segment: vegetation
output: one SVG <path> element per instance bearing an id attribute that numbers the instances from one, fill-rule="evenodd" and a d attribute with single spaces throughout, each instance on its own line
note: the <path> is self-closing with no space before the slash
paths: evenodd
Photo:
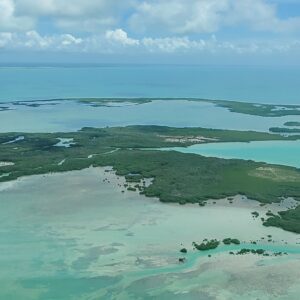
<path id="1" fill-rule="evenodd" d="M 276 127 L 273 127 L 269 128 L 269 131 L 275 133 L 283 133 L 296 134 L 300 133 L 300 128 L 292 128 Z"/>
<path id="2" fill-rule="evenodd" d="M 266 216 L 276 217 L 275 213 L 274 215 L 270 210 L 266 213 Z"/>
<path id="3" fill-rule="evenodd" d="M 197 98 L 172 98 L 113 98 L 109 99 L 105 98 L 78 99 L 69 99 L 72 100 L 77 100 L 82 103 L 88 103 L 97 106 L 105 106 L 109 103 L 113 102 L 118 103 L 127 102 L 131 102 L 137 104 L 142 104 L 160 100 L 172 101 L 177 100 L 182 100 L 200 102 L 207 102 L 212 103 L 220 107 L 226 108 L 233 112 L 251 115 L 261 116 L 268 117 L 276 117 L 292 115 L 300 115 L 300 105 L 286 105 L 264 104 L 243 102 L 237 101 L 221 100 L 217 100 Z M 292 126 L 298 126 L 296 125 L 289 125 Z"/>
<path id="4" fill-rule="evenodd" d="M 218 240 L 214 239 L 209 241 L 205 240 L 200 244 L 195 243 L 197 242 L 193 242 L 193 246 L 198 250 L 201 251 L 205 251 L 215 249 L 219 246 L 220 242 Z"/>
<path id="5" fill-rule="evenodd" d="M 127 190 L 130 191 L 136 191 L 137 189 L 133 187 L 128 187 Z"/>
<path id="6" fill-rule="evenodd" d="M 251 103 L 235 101 L 216 100 L 196 98 L 172 98 L 70 98 L 60 99 L 40 100 L 20 101 L 16 101 L 12 103 L 15 105 L 24 105 L 32 107 L 38 107 L 44 105 L 56 105 L 55 101 L 77 101 L 77 102 L 95 107 L 99 107 L 104 106 L 104 107 L 130 105 L 140 105 L 148 103 L 159 100 L 164 100 L 168 101 L 177 100 L 181 100 L 203 102 L 208 102 L 227 109 L 233 112 L 251 115 L 261 116 L 268 117 L 276 117 L 294 115 L 300 115 L 300 105 L 281 105 L 265 104 Z M 5 107 L 1 107 L 0 111 L 8 108 Z M 46 102 L 48 104 L 42 104 L 42 101 Z M 285 125 L 288 126 L 299 126 L 297 125 Z M 295 123 L 293 122 L 287 122 L 290 123 Z"/>
<path id="7" fill-rule="evenodd" d="M 65 98 L 61 99 L 57 98 L 57 99 L 38 100 L 34 100 L 16 101 L 10 102 L 14 105 L 24 106 L 31 107 L 38 107 L 46 105 L 55 105 L 59 104 L 56 102 L 69 101 L 76 101 L 79 103 L 86 104 L 94 107 L 103 106 L 120 106 L 126 104 L 134 104 L 132 105 L 144 104 L 152 101 L 152 99 L 140 98 Z"/>
<path id="8" fill-rule="evenodd" d="M 265 250 L 261 249 L 250 249 L 244 248 L 242 249 L 235 254 L 240 255 L 242 255 L 251 253 L 254 254 L 263 255 L 265 252 Z"/>
<path id="9" fill-rule="evenodd" d="M 286 122 L 285 121 L 284 126 L 296 127 L 300 127 L 300 122 L 292 121 L 288 122 Z"/>
<path id="10" fill-rule="evenodd" d="M 139 98 L 83 98 L 81 99 L 74 99 L 72 100 L 76 100 L 80 103 L 87 104 L 94 107 L 103 106 L 116 106 L 121 105 L 119 106 L 126 104 L 126 103 L 134 105 L 138 105 L 147 103 L 151 102 L 151 99 Z"/>
<path id="11" fill-rule="evenodd" d="M 240 243 L 240 241 L 239 240 L 234 238 L 235 239 L 229 238 L 225 238 L 224 240 L 223 238 L 223 242 L 225 245 L 236 244 L 234 245 L 239 245 Z"/>
<path id="12" fill-rule="evenodd" d="M 144 178 L 139 174 L 129 174 L 125 176 L 126 182 L 139 182 Z"/>
<path id="13" fill-rule="evenodd" d="M 208 102 L 211 102 L 217 105 L 217 106 L 226 108 L 233 112 L 245 114 L 252 115 L 267 117 L 277 117 L 293 115 L 300 115 L 300 105 L 278 105 L 266 104 L 250 103 L 234 101 L 211 100 L 208 100 Z"/>
<path id="14" fill-rule="evenodd" d="M 6 111 L 11 109 L 10 108 L 5 106 L 0 106 L 0 112 L 2 111 Z"/>
<path id="15" fill-rule="evenodd" d="M 209 102 L 221 107 L 227 108 L 232 112 L 240 113 L 244 114 L 260 116 L 269 117 L 276 117 L 292 115 L 300 115 L 300 105 L 278 105 L 266 104 L 250 103 L 235 101 L 213 100 L 208 99 L 186 98 L 114 98 L 110 99 L 104 98 L 91 98 L 89 99 L 77 99 L 79 102 L 89 104 L 93 106 L 108 106 L 112 103 L 121 105 L 122 103 L 143 104 L 151 102 L 157 100 L 181 100 L 196 101 Z"/>
<path id="16" fill-rule="evenodd" d="M 292 209 L 285 211 L 279 212 L 278 216 L 274 215 L 267 219 L 264 223 L 265 226 L 272 226 L 279 227 L 285 230 L 297 233 L 300 233 L 300 205 L 295 208 L 296 209 Z"/>
<path id="17" fill-rule="evenodd" d="M 280 202 L 283 197 L 293 197 L 297 199 L 300 195 L 300 170 L 291 167 L 275 166 L 262 163 L 234 159 L 230 160 L 204 157 L 199 155 L 181 153 L 173 151 L 164 151 L 150 150 L 154 148 L 177 146 L 180 142 L 166 140 L 165 136 L 195 136 L 214 137 L 222 141 L 264 139 L 285 139 L 280 136 L 263 133 L 216 130 L 197 128 L 185 128 L 181 129 L 156 126 L 132 126 L 101 129 L 85 128 L 77 132 L 65 133 L 10 133 L 0 134 L 0 162 L 12 162 L 0 168 L 0 181 L 8 181 L 23 176 L 84 169 L 90 166 L 112 166 L 118 175 L 125 176 L 128 181 L 139 182 L 143 178 L 153 178 L 152 185 L 140 187 L 128 187 L 129 190 L 140 192 L 149 197 L 158 197 L 162 202 L 191 203 L 201 203 L 209 199 L 222 199 L 240 194 L 263 203 Z M 73 138 L 74 145 L 68 148 L 54 146 L 60 138 Z M 289 219 L 294 214 L 286 214 L 285 218 Z M 22 135 L 24 139 L 15 140 Z M 292 228 L 285 225 L 284 228 Z M 284 224 L 280 222 L 278 226 Z"/>

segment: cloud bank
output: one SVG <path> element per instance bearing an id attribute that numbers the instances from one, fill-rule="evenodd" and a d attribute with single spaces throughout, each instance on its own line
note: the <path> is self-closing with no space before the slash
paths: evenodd
<path id="1" fill-rule="evenodd" d="M 168 0 L 71 0 L 0 0 L 0 49 L 43 51 L 59 51 L 109 53 L 133 53 L 137 52 L 146 53 L 197 53 L 206 52 L 213 53 L 228 52 L 241 54 L 246 53 L 265 53 L 295 51 L 299 50 L 300 16 L 291 15 L 284 17 L 280 16 L 280 4 L 285 3 L 297 3 L 293 0 Z"/>

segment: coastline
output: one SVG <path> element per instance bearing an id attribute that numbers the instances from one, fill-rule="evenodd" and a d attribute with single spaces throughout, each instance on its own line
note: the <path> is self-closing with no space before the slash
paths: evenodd
<path id="1" fill-rule="evenodd" d="M 241 102 L 241 110 L 232 110 L 220 104 L 224 102 L 237 106 L 234 101 L 222 101 L 212 100 L 176 98 L 134 98 L 76 98 L 64 99 L 15 101 L 7 102 L 5 110 L 0 110 L 1 117 L 0 126 L 2 132 L 61 132 L 78 130 L 84 126 L 101 127 L 109 127 L 133 125 L 158 125 L 174 127 L 191 127 L 218 128 L 234 130 L 269 132 L 270 128 L 281 127 L 288 122 L 300 122 L 300 117 L 298 107 L 292 106 L 282 110 L 275 110 L 275 116 L 273 112 L 275 105 L 266 105 L 267 109 L 259 110 L 255 103 L 247 103 L 253 110 L 248 111 L 244 109 L 245 103 Z M 12 124 L 11 119 L 18 120 Z M 188 121 L 184 116 L 189 115 Z M 173 106 L 170 112 L 170 105 Z M 109 113 L 110 118 L 106 118 Z"/>
<path id="2" fill-rule="evenodd" d="M 80 171 L 23 177 L 15 182 L 11 187 L 1 192 L 2 213 L 7 217 L 2 219 L 2 228 L 11 228 L 8 249 L 10 256 L 6 256 L 8 269 L 2 269 L 0 281 L 9 277 L 23 287 L 24 297 L 27 290 L 23 285 L 23 280 L 30 282 L 31 277 L 40 276 L 40 284 L 43 285 L 43 278 L 58 278 L 63 265 L 65 277 L 74 282 L 64 290 L 69 293 L 75 290 L 76 282 L 82 281 L 82 290 L 86 294 L 93 278 L 98 278 L 97 295 L 107 295 L 107 287 L 120 297 L 124 293 L 129 300 L 132 286 L 137 286 L 136 293 L 140 291 L 143 282 L 148 283 L 158 279 L 163 285 L 158 284 L 157 292 L 159 296 L 167 288 L 173 295 L 184 282 L 189 282 L 185 288 L 187 295 L 194 292 L 196 281 L 199 285 L 197 289 L 204 289 L 208 295 L 230 293 L 233 299 L 241 293 L 233 288 L 240 282 L 237 278 L 230 282 L 228 276 L 243 276 L 247 274 L 257 274 L 266 285 L 268 279 L 267 272 L 278 271 L 278 281 L 287 275 L 290 280 L 281 290 L 289 293 L 286 286 L 297 286 L 297 279 L 293 277 L 299 266 L 300 248 L 298 235 L 275 228 L 264 227 L 258 219 L 253 218 L 251 212 L 255 210 L 262 214 L 271 206 L 262 207 L 256 202 L 236 197 L 232 205 L 226 199 L 214 204 L 214 199 L 205 207 L 189 204 L 183 207 L 177 204 L 160 203 L 156 198 L 147 198 L 135 192 L 126 191 L 122 193 L 124 178 L 105 168 L 90 168 Z M 204 237 L 221 239 L 229 236 L 240 238 L 243 242 L 240 247 L 245 247 L 244 243 L 253 239 L 262 240 L 255 247 L 262 247 L 266 245 L 275 251 L 286 249 L 290 254 L 277 257 L 263 257 L 251 254 L 242 256 L 229 255 L 230 247 L 222 246 L 218 249 L 204 253 L 192 250 L 192 241 L 201 241 Z M 253 275 L 242 293 L 267 293 L 268 290 L 261 289 L 261 282 Z M 26 264 L 19 268 L 18 278 L 14 278 L 14 262 L 10 260 L 20 255 L 17 249 L 22 249 L 22 259 L 26 261 L 40 261 L 40 264 Z M 183 264 L 178 264 L 179 251 L 182 245 L 188 247 L 187 262 Z M 57 290 L 54 279 L 53 285 L 46 285 L 40 295 L 64 293 Z M 211 281 L 206 287 L 205 283 L 211 276 L 223 283 L 215 290 Z M 31 247 L 25 247 L 25 242 L 31 234 Z M 104 278 L 111 278 L 108 285 L 100 285 Z M 17 211 L 13 210 L 14 203 L 20 203 Z M 265 241 L 270 233 L 274 242 Z M 298 253 L 292 254 L 292 248 L 298 249 Z M 151 293 L 151 288 L 147 286 L 146 291 Z M 43 258 L 43 262 L 38 258 L 41 254 Z M 61 261 L 58 266 L 54 261 Z M 10 214 L 14 214 L 14 218 L 10 218 Z"/>

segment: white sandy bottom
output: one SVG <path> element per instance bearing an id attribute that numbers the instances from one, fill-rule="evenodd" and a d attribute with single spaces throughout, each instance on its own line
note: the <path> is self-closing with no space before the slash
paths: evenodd
<path id="1" fill-rule="evenodd" d="M 85 170 L 44 176 L 32 176 L 9 183 L 0 184 L 0 226 L 0 281 L 4 287 L 0 292 L 0 299 L 12 297 L 16 299 L 257 299 L 297 299 L 300 291 L 299 275 L 300 261 L 299 236 L 276 228 L 267 228 L 262 225 L 260 219 L 271 206 L 261 207 L 257 202 L 237 197 L 231 205 L 226 199 L 203 207 L 192 205 L 163 204 L 155 199 L 146 198 L 133 192 L 122 193 L 124 180 L 100 168 L 90 168 Z M 244 244 L 252 240 L 258 241 L 257 247 L 263 246 L 275 251 L 288 251 L 289 255 L 274 257 L 265 257 L 252 255 L 240 256 L 232 256 L 227 253 L 231 250 L 223 246 L 208 258 L 206 254 L 192 250 L 192 241 L 200 242 L 205 238 L 223 239 L 227 237 L 239 238 Z M 179 251 L 183 246 L 188 249 L 186 264 L 178 264 Z M 250 214 L 254 211 L 259 211 L 260 217 L 256 219 Z M 267 242 L 267 235 L 272 235 L 272 243 Z M 281 210 L 280 206 L 274 204 L 271 208 Z"/>

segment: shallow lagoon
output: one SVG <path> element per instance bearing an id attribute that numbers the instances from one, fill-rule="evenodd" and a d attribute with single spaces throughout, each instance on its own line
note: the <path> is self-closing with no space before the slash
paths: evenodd
<path id="1" fill-rule="evenodd" d="M 122 193 L 124 180 L 100 168 L 90 168 L 85 170 L 58 174 L 26 177 L 15 181 L 0 184 L 0 224 L 0 264 L 1 299 L 181 299 L 272 299 L 276 296 L 282 299 L 296 299 L 300 291 L 300 284 L 297 276 L 300 265 L 300 236 L 280 229 L 263 227 L 259 218 L 253 218 L 251 212 L 255 210 L 264 215 L 271 206 L 260 207 L 257 202 L 238 197 L 231 204 L 226 200 L 220 200 L 216 205 L 212 202 L 205 207 L 194 205 L 184 206 L 160 203 L 156 199 L 146 198 L 133 192 Z M 222 239 L 229 236 L 239 238 L 247 248 L 250 240 L 258 240 L 258 247 L 276 251 L 287 251 L 288 255 L 277 257 L 261 257 L 252 255 L 240 256 L 232 256 L 227 253 L 234 248 L 223 246 L 212 252 L 212 257 L 208 259 L 207 254 L 192 250 L 192 242 L 208 238 Z M 179 251 L 183 246 L 188 249 L 186 264 L 178 264 Z M 272 205 L 274 211 L 284 209 L 286 204 Z M 270 233 L 274 242 L 265 242 Z"/>
<path id="2" fill-rule="evenodd" d="M 221 143 L 199 144 L 187 147 L 165 148 L 161 150 L 173 150 L 185 153 L 192 153 L 210 157 L 216 157 L 230 159 L 235 158 L 239 159 L 252 160 L 260 162 L 268 162 L 266 163 L 285 165 L 300 168 L 300 161 L 299 157 L 300 149 L 300 140 L 295 141 L 262 141 L 246 143 L 237 142 L 231 143 Z"/>
<path id="3" fill-rule="evenodd" d="M 236 113 L 233 113 L 224 108 L 217 107 L 212 103 L 178 100 L 160 100 L 138 105 L 124 105 L 109 107 L 95 107 L 73 101 L 38 102 L 41 106 L 35 107 L 24 105 L 6 104 L 10 110 L 0 111 L 0 132 L 51 132 L 74 131 L 86 126 L 96 127 L 138 125 L 161 125 L 175 127 L 199 127 L 223 129 L 264 131 L 268 131 L 270 127 L 281 127 L 286 121 L 300 121 L 300 116 L 274 117 L 267 118 Z"/>

